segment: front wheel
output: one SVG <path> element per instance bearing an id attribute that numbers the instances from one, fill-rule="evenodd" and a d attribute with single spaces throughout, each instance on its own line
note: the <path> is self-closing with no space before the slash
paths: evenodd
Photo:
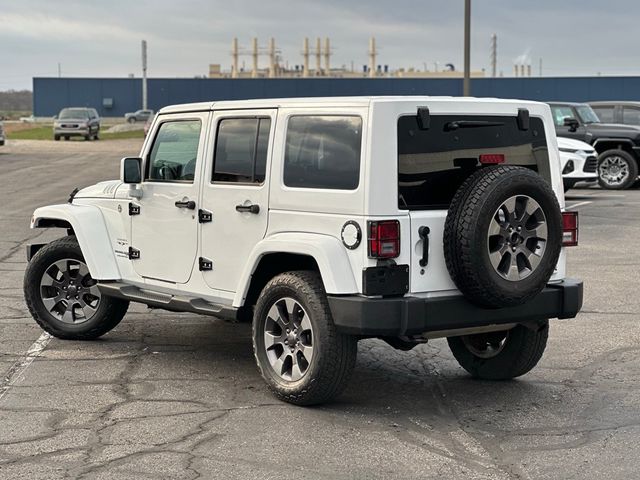
<path id="1" fill-rule="evenodd" d="M 270 390 L 281 400 L 298 405 L 310 405 L 323 403 L 338 395 L 346 386 L 355 364 L 357 349 L 357 342 L 355 337 L 338 333 L 335 328 L 322 282 L 317 273 L 308 271 L 295 271 L 279 275 L 270 280 L 264 288 L 255 308 L 253 322 L 253 348 L 258 367 Z"/>
<path id="2" fill-rule="evenodd" d="M 454 356 L 460 365 L 475 378 L 494 380 L 508 380 L 525 374 L 537 365 L 545 350 L 548 337 L 548 321 L 534 326 L 517 325 L 510 330 L 454 337 L 448 337 L 448 344 Z"/>
<path id="3" fill-rule="evenodd" d="M 621 150 L 609 150 L 600 155 L 598 161 L 598 180 L 599 184 L 602 188 L 616 190 L 622 190 L 630 188 L 635 182 L 638 176 L 638 165 L 632 155 L 625 151 Z"/>
<path id="4" fill-rule="evenodd" d="M 24 294 L 28 309 L 37 323 L 50 334 L 61 339 L 88 340 L 97 338 L 114 328 L 124 318 L 129 302 L 103 295 L 97 287 L 97 282 L 92 279 L 75 236 L 68 236 L 54 241 L 43 247 L 36 253 L 27 266 L 24 279 Z"/>

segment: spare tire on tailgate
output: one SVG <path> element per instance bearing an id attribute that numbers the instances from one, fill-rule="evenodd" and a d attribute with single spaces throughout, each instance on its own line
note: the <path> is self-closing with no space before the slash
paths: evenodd
<path id="1" fill-rule="evenodd" d="M 469 301 L 481 306 L 495 308 L 518 305 L 524 303 L 539 293 L 546 285 L 556 266 L 562 243 L 562 217 L 557 199 L 549 184 L 537 173 L 527 168 L 501 165 L 482 168 L 470 176 L 457 191 L 452 201 L 446 218 L 444 234 L 444 250 L 447 268 L 456 285 Z"/>

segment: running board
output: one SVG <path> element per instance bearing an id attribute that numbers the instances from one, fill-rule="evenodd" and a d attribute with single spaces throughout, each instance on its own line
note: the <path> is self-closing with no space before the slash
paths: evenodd
<path id="1" fill-rule="evenodd" d="M 237 319 L 237 308 L 213 303 L 198 297 L 192 297 L 173 295 L 144 289 L 131 285 L 117 282 L 98 283 L 98 287 L 103 295 L 145 304 L 151 307 L 178 312 L 190 312 L 218 317 L 224 319 L 233 320 Z"/>

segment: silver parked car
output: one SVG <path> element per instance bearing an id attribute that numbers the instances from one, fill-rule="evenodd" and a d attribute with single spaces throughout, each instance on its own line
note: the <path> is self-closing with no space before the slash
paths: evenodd
<path id="1" fill-rule="evenodd" d="M 82 136 L 86 140 L 94 139 L 98 141 L 100 128 L 100 119 L 95 108 L 77 107 L 72 108 L 64 108 L 55 119 L 53 128 L 54 138 L 56 141 L 63 137 L 67 140 L 72 136 Z"/>
<path id="2" fill-rule="evenodd" d="M 134 112 L 125 113 L 125 120 L 130 123 L 134 123 L 139 121 L 141 122 L 145 122 L 154 115 L 153 110 L 141 109 Z"/>

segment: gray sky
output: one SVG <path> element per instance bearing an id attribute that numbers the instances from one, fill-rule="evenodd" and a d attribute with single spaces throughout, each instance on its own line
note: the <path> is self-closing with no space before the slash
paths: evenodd
<path id="1" fill-rule="evenodd" d="M 232 37 L 237 36 L 241 46 L 250 47 L 251 38 L 256 35 L 264 48 L 272 35 L 285 60 L 291 65 L 303 63 L 300 53 L 303 37 L 330 36 L 334 50 L 332 66 L 355 64 L 357 69 L 367 62 L 368 37 L 375 35 L 380 53 L 378 63 L 396 67 L 434 68 L 434 62 L 454 64 L 460 70 L 462 66 L 462 40 L 463 0 L 326 0 L 322 1 L 290 0 L 106 0 L 0 0 L 0 90 L 30 88 L 32 76 L 57 76 L 57 64 L 62 63 L 62 76 L 96 76 L 123 77 L 130 73 L 140 76 L 140 40 L 144 38 L 149 42 L 149 76 L 154 77 L 190 77 L 208 74 L 208 63 L 221 63 L 226 70 L 231 66 L 230 48 Z M 543 57 L 543 75 L 640 75 L 640 51 L 636 37 L 640 12 L 640 3 L 636 0 L 472 0 L 472 69 L 489 68 L 489 35 L 498 34 L 498 70 L 511 76 L 514 60 L 525 56 L 538 75 L 538 58 Z M 267 66 L 263 57 L 260 67 Z"/>

